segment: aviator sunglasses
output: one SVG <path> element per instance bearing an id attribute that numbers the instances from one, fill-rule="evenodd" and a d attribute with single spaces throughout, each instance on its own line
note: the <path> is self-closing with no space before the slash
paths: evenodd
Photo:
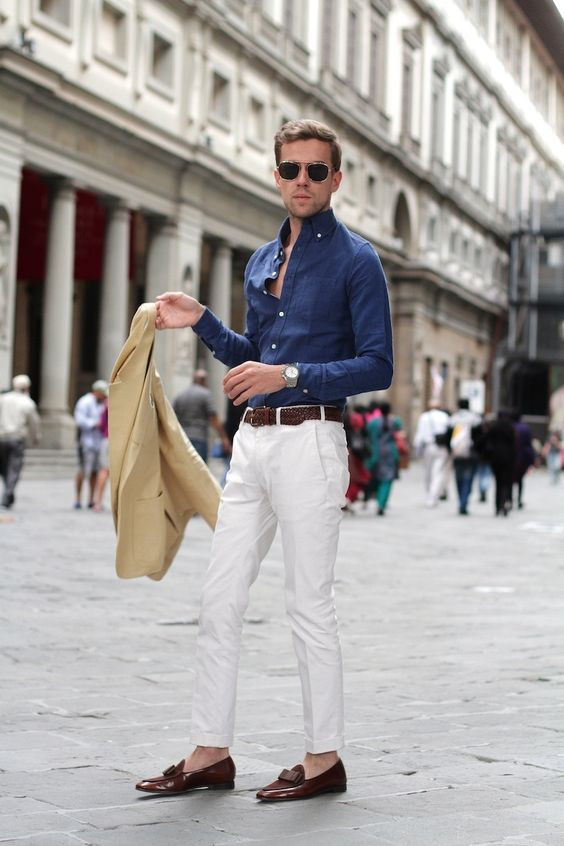
<path id="1" fill-rule="evenodd" d="M 328 177 L 331 168 L 324 162 L 311 162 L 303 165 L 306 169 L 308 177 L 311 181 L 320 183 L 325 181 Z M 289 181 L 295 180 L 299 175 L 302 164 L 294 161 L 281 161 L 277 168 L 279 174 L 282 179 Z"/>

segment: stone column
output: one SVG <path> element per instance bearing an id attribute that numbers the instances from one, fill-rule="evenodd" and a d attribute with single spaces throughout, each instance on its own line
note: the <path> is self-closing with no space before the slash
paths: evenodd
<path id="1" fill-rule="evenodd" d="M 14 322 L 16 295 L 16 275 L 21 173 L 23 157 L 23 144 L 21 136 L 0 128 L 0 390 L 11 387 L 14 339 Z"/>
<path id="2" fill-rule="evenodd" d="M 129 209 L 121 203 L 109 204 L 104 249 L 102 285 L 97 376 L 109 380 L 114 363 L 127 335 L 128 301 L 129 238 L 130 230 L 130 216 Z"/>
<path id="3" fill-rule="evenodd" d="M 179 206 L 177 229 L 178 237 L 177 261 L 179 284 L 178 289 L 199 300 L 200 273 L 203 235 L 202 211 L 182 202 Z M 174 344 L 173 363 L 173 380 L 170 387 L 174 397 L 191 384 L 198 344 L 197 337 L 190 328 L 172 333 Z"/>
<path id="4" fill-rule="evenodd" d="M 42 446 L 50 448 L 71 448 L 75 442 L 75 428 L 73 419 L 69 411 L 69 380 L 71 353 L 74 276 L 74 258 L 76 195 L 74 187 L 66 181 L 53 181 L 48 230 L 46 272 L 44 296 L 41 377 Z"/>
<path id="5" fill-rule="evenodd" d="M 209 298 L 209 309 L 229 327 L 231 318 L 232 264 L 232 250 L 230 246 L 224 243 L 219 243 L 214 251 L 210 273 Z M 224 394 L 222 384 L 224 376 L 228 368 L 215 358 L 210 351 L 206 350 L 206 366 L 208 373 L 208 383 L 213 395 L 214 403 L 219 417 L 222 421 L 225 417 L 226 405 L 226 398 Z"/>
<path id="6" fill-rule="evenodd" d="M 177 291 L 181 289 L 181 284 L 177 277 L 177 233 L 176 224 L 170 221 L 155 218 L 152 224 L 147 254 L 147 261 L 145 301 L 150 302 L 154 301 L 157 295 L 169 291 Z M 155 348 L 155 361 L 157 369 L 162 379 L 170 399 L 171 387 L 173 382 L 175 334 L 178 330 L 168 330 L 157 333 Z"/>

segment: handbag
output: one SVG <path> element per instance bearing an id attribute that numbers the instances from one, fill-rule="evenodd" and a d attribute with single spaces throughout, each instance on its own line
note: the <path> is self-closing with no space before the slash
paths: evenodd
<path id="1" fill-rule="evenodd" d="M 399 469 L 406 470 L 409 466 L 410 452 L 409 447 L 405 433 L 403 430 L 396 430 L 393 432 L 393 436 L 399 455 Z"/>
<path id="2" fill-rule="evenodd" d="M 409 447 L 403 430 L 397 430 L 393 432 L 393 436 L 400 456 L 404 457 L 409 455 Z"/>
<path id="3" fill-rule="evenodd" d="M 449 447 L 452 433 L 452 428 L 448 427 L 444 432 L 440 433 L 434 435 L 435 441 L 435 445 L 443 447 Z"/>

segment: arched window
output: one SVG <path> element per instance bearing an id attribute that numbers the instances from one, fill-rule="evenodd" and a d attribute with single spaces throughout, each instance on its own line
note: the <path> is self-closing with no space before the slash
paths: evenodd
<path id="1" fill-rule="evenodd" d="M 394 237 L 401 242 L 401 246 L 404 251 L 409 253 L 411 249 L 411 225 L 409 211 L 405 195 L 403 192 L 399 192 L 394 215 Z"/>

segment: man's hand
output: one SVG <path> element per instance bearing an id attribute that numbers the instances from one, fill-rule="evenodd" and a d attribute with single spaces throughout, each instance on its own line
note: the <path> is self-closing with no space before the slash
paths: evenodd
<path id="1" fill-rule="evenodd" d="M 203 314 L 206 309 L 197 300 L 190 296 L 181 292 L 167 292 L 156 297 L 156 319 L 155 324 L 157 329 L 166 329 L 175 328 L 192 327 L 196 324 Z"/>
<path id="2" fill-rule="evenodd" d="M 228 371 L 223 381 L 224 392 L 237 406 L 242 404 L 257 394 L 269 394 L 284 388 L 286 384 L 282 376 L 282 364 L 271 365 L 252 361 L 248 361 Z"/>

